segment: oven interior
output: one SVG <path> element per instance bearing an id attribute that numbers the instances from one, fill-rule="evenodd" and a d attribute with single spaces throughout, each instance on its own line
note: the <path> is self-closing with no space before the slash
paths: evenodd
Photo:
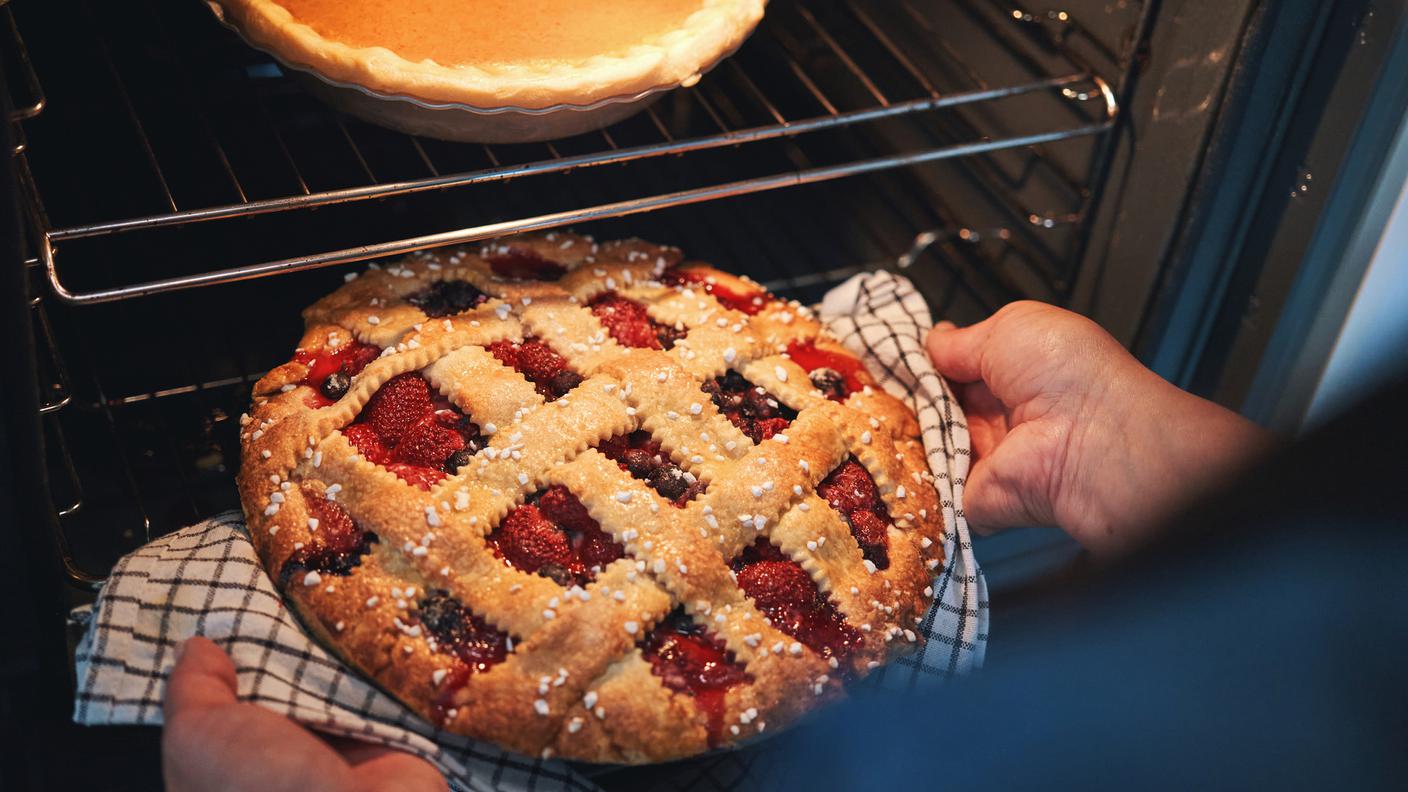
<path id="1" fill-rule="evenodd" d="M 563 226 L 604 239 L 633 236 L 680 246 L 687 255 L 750 275 L 783 295 L 810 302 L 856 271 L 890 267 L 914 279 L 936 316 L 970 323 L 1015 298 L 1079 304 L 1078 286 L 1090 278 L 1106 185 L 1117 182 L 1124 109 L 1145 59 L 1156 2 L 1073 1 L 1052 9 L 996 0 L 772 0 L 764 23 L 742 49 L 690 89 L 668 93 L 645 112 L 603 130 L 549 143 L 493 146 L 449 143 L 392 132 L 337 114 L 307 95 L 298 77 L 220 26 L 202 2 L 0 1 L 0 45 L 13 106 L 14 161 L 29 214 L 26 269 L 42 405 L 44 525 L 62 559 L 69 605 L 89 601 L 118 557 L 151 538 L 240 504 L 232 482 L 239 451 L 236 428 L 256 378 L 288 358 L 301 329 L 299 311 L 366 259 L 417 249 L 432 233 L 466 243 L 515 230 Z M 1068 562 L 1073 548 L 1053 532 L 1027 532 L 982 541 L 979 558 L 994 585 Z M 104 757 L 84 780 L 97 788 L 142 788 L 155 738 L 149 734 L 80 739 Z M 638 775 L 617 779 L 632 787 L 650 779 Z"/>
<path id="2" fill-rule="evenodd" d="M 14 606 L 16 640 L 0 641 L 0 760 L 14 746 L 21 762 L 0 761 L 0 788 L 152 789 L 159 785 L 155 729 L 77 729 L 66 719 L 72 663 L 59 628 L 69 607 L 90 602 L 115 559 L 151 538 L 239 504 L 233 485 L 237 423 L 257 377 L 287 359 L 301 331 L 299 311 L 368 259 L 522 230 L 566 227 L 604 239 L 638 235 L 757 279 L 784 295 L 810 302 L 855 271 L 889 267 L 913 278 L 936 316 L 970 323 L 1012 299 L 1043 299 L 1090 315 L 1170 381 L 1259 417 L 1279 411 L 1335 308 L 1349 221 L 1326 234 L 1321 219 L 1358 217 L 1408 103 L 1401 74 L 1408 59 L 1408 1 L 1278 3 L 1261 0 L 1073 0 L 1040 6 L 1011 0 L 772 0 L 759 31 L 693 88 L 666 93 L 643 113 L 599 131 L 547 143 L 491 146 L 447 143 L 388 131 L 333 112 L 306 93 L 304 78 L 244 44 L 196 0 L 0 0 L 0 99 L 9 97 L 8 136 L 23 232 L 0 318 L 19 342 L 0 346 L 0 449 L 19 461 L 0 481 L 0 514 L 15 513 L 19 552 L 0 553 L 0 600 L 35 603 L 32 631 Z M 1028 529 L 974 541 L 993 598 L 995 630 L 1020 632 L 1023 609 L 1077 553 L 1058 531 Z M 648 788 L 668 783 L 648 769 L 601 779 L 610 788 Z M 689 788 L 732 787 L 732 780 L 706 769 Z M 1027 652 L 1015 641 L 993 643 L 989 658 Z"/>
<path id="3" fill-rule="evenodd" d="M 387 131 L 332 112 L 307 95 L 293 75 L 219 25 L 202 3 L 104 2 L 11 3 L 1 9 L 43 110 L 24 122 L 23 178 L 34 207 L 33 304 L 54 521 L 69 576 L 81 589 L 96 586 L 118 556 L 150 538 L 239 504 L 231 482 L 238 455 L 236 426 L 255 378 L 289 356 L 303 306 L 340 283 L 349 261 L 417 246 L 417 236 L 453 231 L 465 242 L 519 228 L 566 225 L 603 239 L 637 236 L 682 247 L 687 255 L 750 274 L 779 292 L 807 302 L 857 270 L 900 267 L 918 283 L 936 315 L 967 323 L 1019 297 L 1065 302 L 1075 277 L 1146 9 L 1135 2 L 1088 13 L 1022 11 L 996 0 L 837 3 L 775 2 L 753 39 L 694 88 L 669 93 L 643 114 L 600 131 L 549 143 L 495 146 L 448 143 Z"/>

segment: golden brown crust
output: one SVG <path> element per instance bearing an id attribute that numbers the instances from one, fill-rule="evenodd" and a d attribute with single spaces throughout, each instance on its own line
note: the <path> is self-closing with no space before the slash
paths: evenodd
<path id="1" fill-rule="evenodd" d="M 942 560 L 944 525 L 913 414 L 875 387 L 836 404 L 812 388 L 807 372 L 780 351 L 797 339 L 846 355 L 802 306 L 773 300 L 753 317 L 729 309 L 699 288 L 663 285 L 655 278 L 681 260 L 677 251 L 634 241 L 598 245 L 586 237 L 553 233 L 491 242 L 479 250 L 442 250 L 375 267 L 309 307 L 300 352 L 335 349 L 354 339 L 384 348 L 335 403 L 316 408 L 302 362 L 281 365 L 256 383 L 252 413 L 243 419 L 240 493 L 256 549 L 275 580 L 296 549 L 313 540 L 306 497 L 333 497 L 361 526 L 381 539 L 348 575 L 293 577 L 283 590 L 320 640 L 423 716 L 443 719 L 445 729 L 531 754 L 548 753 L 587 761 L 636 763 L 684 757 L 708 749 L 706 717 L 691 697 L 665 688 L 635 646 L 642 635 L 677 606 L 708 627 L 753 679 L 729 689 L 724 705 L 724 745 L 787 723 L 842 690 L 837 666 L 773 627 L 739 588 L 727 562 L 763 534 L 806 570 L 864 639 L 843 672 L 858 677 L 914 644 L 914 625 L 928 609 L 930 579 Z M 359 455 L 342 432 L 386 380 L 413 370 L 481 425 L 495 424 L 487 450 L 427 493 Z M 497 557 L 484 537 L 523 498 L 553 483 L 566 486 L 627 553 L 582 590 L 519 571 Z M 473 675 L 446 699 L 440 687 L 450 662 L 416 625 L 415 601 L 429 589 L 443 589 L 515 642 L 505 661 Z M 815 493 L 819 481 L 849 456 L 869 471 L 891 516 L 888 569 L 876 571 L 866 562 L 844 519 Z M 640 428 L 648 430 L 680 466 L 708 484 L 704 492 L 678 510 L 591 447 L 605 438 Z M 755 444 L 716 409 L 699 384 L 732 368 L 798 412 L 785 434 Z M 585 378 L 569 395 L 549 405 L 519 373 L 500 364 L 483 346 L 532 335 L 549 344 Z M 654 319 L 689 331 L 669 352 L 627 348 L 617 345 L 583 303 L 608 289 L 643 305 Z M 476 309 L 432 320 L 405 298 L 436 280 L 467 280 L 492 298 Z M 557 283 L 499 279 L 485 256 L 529 250 L 569 269 Z M 739 290 L 759 287 L 693 264 Z"/>
<path id="2" fill-rule="evenodd" d="M 694 84 L 700 73 L 737 48 L 762 18 L 766 0 L 706 0 L 677 30 L 644 39 L 627 49 L 575 61 L 553 59 L 552 54 L 495 64 L 443 65 L 429 59 L 412 60 L 382 46 L 358 46 L 324 36 L 274 0 L 216 0 L 226 21 L 237 28 L 251 43 L 271 51 L 287 63 L 315 71 L 331 80 L 358 85 L 380 93 L 488 109 L 507 107 L 541 109 L 560 105 L 584 106 L 619 97 L 630 97 L 655 88 Z"/>

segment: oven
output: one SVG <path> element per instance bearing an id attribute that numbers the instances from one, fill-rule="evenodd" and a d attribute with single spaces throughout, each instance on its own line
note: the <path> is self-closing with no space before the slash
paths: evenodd
<path id="1" fill-rule="evenodd" d="M 695 86 L 667 94 L 641 114 L 598 131 L 541 144 L 453 144 L 389 131 L 331 111 L 269 57 L 247 46 L 196 0 L 12 0 L 0 3 L 0 49 L 8 98 L 5 322 L 4 499 L 11 538 L 0 573 L 23 639 L 2 650 L 4 741 L 28 756 L 0 784 L 146 789 L 156 779 L 155 734 L 140 730 L 81 731 L 65 723 L 71 686 L 66 612 L 91 599 L 117 557 L 152 538 L 238 504 L 236 424 L 256 379 L 286 358 L 304 304 L 335 287 L 354 262 L 525 230 L 568 227 L 604 238 L 639 236 L 749 275 L 784 295 L 809 302 L 857 271 L 888 267 L 912 278 L 937 316 L 971 323 L 1013 299 L 1043 299 L 1090 315 L 1168 379 L 1268 423 L 1294 424 L 1311 403 L 1317 374 L 1367 263 L 1335 252 L 1351 249 L 1346 218 L 1367 216 L 1404 115 L 1404 2 L 1291 4 L 1250 0 L 1077 0 L 1039 5 L 999 0 L 773 0 L 757 33 Z M 1057 532 L 1033 528 L 979 541 L 975 549 L 991 583 L 995 632 L 1031 582 L 1070 562 L 1076 550 Z M 54 752 L 79 751 L 88 761 L 56 762 Z"/>

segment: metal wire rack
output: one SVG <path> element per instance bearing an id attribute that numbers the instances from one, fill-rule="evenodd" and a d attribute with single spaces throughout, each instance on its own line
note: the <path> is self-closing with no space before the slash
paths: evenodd
<path id="1" fill-rule="evenodd" d="M 22 64 L 34 111 L 23 120 L 32 142 L 17 153 L 33 219 L 31 271 L 42 288 L 33 308 L 49 397 L 44 409 L 56 519 L 71 580 L 95 586 L 118 554 L 154 535 L 239 504 L 229 481 L 239 452 L 234 424 L 255 378 L 285 357 L 299 308 L 333 281 L 319 268 L 517 231 L 588 223 L 599 236 L 647 236 L 738 267 L 788 295 L 811 300 L 851 272 L 883 266 L 907 267 L 937 312 L 975 317 L 1014 297 L 1062 298 L 1082 243 L 1145 11 L 1135 3 L 1086 19 L 1065 10 L 1031 10 L 1003 0 L 772 1 L 764 24 L 745 46 L 691 89 L 674 92 L 638 116 L 595 133 L 545 144 L 494 147 L 452 144 L 389 132 L 332 113 L 304 94 L 282 69 L 216 24 L 199 3 L 17 2 L 0 10 L 0 32 L 30 37 Z M 263 305 L 269 318 L 231 344 L 211 322 L 233 305 Z M 153 363 L 145 344 L 159 338 L 166 363 Z M 277 288 L 251 282 L 279 274 Z"/>
<path id="2" fill-rule="evenodd" d="M 726 61 L 699 89 L 682 92 L 664 111 L 649 109 L 646 141 L 625 146 L 610 129 L 570 141 L 584 153 L 568 154 L 567 144 L 543 146 L 547 156 L 523 160 L 499 147 L 480 147 L 487 166 L 464 171 L 440 160 L 428 140 L 399 136 L 424 171 L 413 178 L 388 178 L 355 125 L 329 113 L 331 144 L 346 148 L 358 184 L 324 190 L 309 182 L 290 131 L 298 129 L 308 104 L 286 111 L 288 82 L 277 67 L 241 51 L 243 80 L 224 73 L 230 64 L 197 55 L 199 48 L 242 46 L 209 23 L 188 37 L 193 22 L 144 4 L 173 68 L 156 85 L 127 75 L 153 69 L 111 36 L 93 42 L 99 72 L 108 74 L 116 100 L 110 114 L 90 120 L 133 144 L 120 153 L 128 160 L 146 165 L 141 179 L 126 178 L 127 185 L 151 187 L 147 196 L 124 195 L 120 204 L 92 207 L 97 219 L 68 222 L 44 210 L 42 182 L 33 197 L 39 222 L 39 252 L 51 290 L 62 301 L 81 304 L 116 300 L 344 263 L 518 231 L 549 228 L 1007 149 L 1025 148 L 1035 166 L 1077 191 L 1085 178 L 1047 156 L 1040 146 L 1109 130 L 1119 108 L 1111 85 L 1067 42 L 1082 31 L 1066 14 L 1001 13 L 1005 3 L 960 2 L 964 13 L 990 25 L 995 20 L 1026 34 L 994 39 L 1009 46 L 1014 61 L 1033 57 L 1020 47 L 1046 48 L 1070 65 L 1069 70 L 1037 70 L 1009 82 L 993 82 L 971 73 L 959 90 L 944 90 L 902 45 L 906 27 L 929 19 L 911 4 L 775 4 L 765 25 L 737 58 Z M 988 132 L 956 118 L 943 119 L 944 133 L 913 149 L 829 164 L 795 162 L 784 171 L 539 213 L 298 255 L 144 279 L 118 278 L 118 283 L 90 289 L 73 286 L 94 265 L 81 255 L 60 264 L 59 249 L 79 240 L 140 233 L 453 189 L 460 190 L 601 167 L 653 163 L 661 158 L 762 144 L 886 121 L 967 109 L 1041 93 L 1070 105 L 1069 112 L 1040 114 L 1044 122 Z M 222 112 L 207 100 L 214 86 L 229 100 L 232 89 L 251 110 L 238 134 L 268 140 L 272 160 L 279 160 L 296 186 L 283 194 L 259 198 Z M 111 30 L 131 15 L 130 8 L 113 20 L 110 9 L 81 3 L 80 15 L 94 30 Z M 169 135 L 205 142 L 195 156 L 171 157 Z M 1080 222 L 1078 208 L 1056 215 L 1027 211 L 1018 215 L 1041 222 Z M 960 50 L 936 46 L 950 70 L 965 66 Z M 204 184 L 176 172 L 187 160 L 203 170 Z M 770 82 L 757 80 L 744 62 L 767 64 Z M 1051 33 L 1036 20 L 1049 18 L 1061 28 Z M 128 215 L 146 202 L 157 211 Z"/>

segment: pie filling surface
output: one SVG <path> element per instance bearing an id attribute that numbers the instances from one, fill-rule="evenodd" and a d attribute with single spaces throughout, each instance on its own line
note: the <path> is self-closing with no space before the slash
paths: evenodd
<path id="1" fill-rule="evenodd" d="M 601 244 L 576 235 L 553 233 L 413 256 L 370 269 L 305 311 L 308 328 L 295 354 L 257 384 L 252 414 L 242 417 L 241 495 L 256 549 L 294 608 L 341 657 L 441 728 L 531 754 L 633 764 L 683 757 L 782 727 L 893 656 L 914 649 L 943 555 L 944 523 L 911 412 L 879 390 L 861 362 L 828 337 L 804 307 L 775 298 L 753 283 L 700 264 L 681 265 L 678 251 L 637 241 Z"/>
<path id="2" fill-rule="evenodd" d="M 693 84 L 701 74 L 739 46 L 763 17 L 766 0 L 479 0 L 216 0 L 223 19 L 251 42 L 299 68 L 312 71 L 332 81 L 353 84 L 382 93 L 483 108 L 545 109 L 563 105 L 586 106 L 660 89 Z"/>
<path id="3" fill-rule="evenodd" d="M 353 3 L 346 0 L 276 0 L 295 20 L 313 28 L 322 37 L 356 47 L 384 47 L 410 61 L 429 60 L 443 66 L 492 66 L 550 61 L 581 62 L 598 55 L 618 54 L 681 28 L 704 5 L 703 0 L 612 0 L 606 2 L 583 0 L 373 0 Z"/>

